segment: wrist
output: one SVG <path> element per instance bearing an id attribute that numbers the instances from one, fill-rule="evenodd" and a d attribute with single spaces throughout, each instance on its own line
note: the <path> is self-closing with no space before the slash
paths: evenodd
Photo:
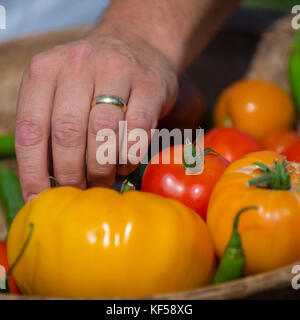
<path id="1" fill-rule="evenodd" d="M 141 6 L 131 10 L 125 6 L 117 9 L 113 6 L 107 10 L 106 14 L 104 15 L 99 24 L 91 33 L 92 36 L 112 36 L 128 40 L 138 38 L 147 44 L 153 47 L 162 53 L 169 61 L 178 74 L 181 72 L 185 64 L 186 54 L 186 48 L 185 37 L 179 31 L 177 26 L 172 26 L 172 19 L 168 18 L 166 22 L 160 15 L 150 13 L 143 8 L 144 3 L 139 0 Z M 120 4 L 119 0 L 114 2 L 116 6 Z M 123 1 L 124 5 L 125 4 L 131 1 Z"/>
<path id="2" fill-rule="evenodd" d="M 159 50 L 171 63 L 178 74 L 182 72 L 185 68 L 192 60 L 204 47 L 221 26 L 241 0 L 230 0 L 226 1 L 214 0 L 191 0 L 187 1 L 181 0 L 113 0 L 93 33 L 95 35 L 100 34 L 114 34 L 122 37 L 135 36 Z"/>

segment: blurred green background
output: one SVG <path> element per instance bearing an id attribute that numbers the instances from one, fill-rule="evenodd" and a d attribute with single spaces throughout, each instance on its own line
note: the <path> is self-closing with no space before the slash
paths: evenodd
<path id="1" fill-rule="evenodd" d="M 295 5 L 300 5 L 300 1 L 292 0 L 244 0 L 242 6 L 246 8 L 259 9 L 259 10 L 280 11 L 291 11 L 291 8 Z"/>

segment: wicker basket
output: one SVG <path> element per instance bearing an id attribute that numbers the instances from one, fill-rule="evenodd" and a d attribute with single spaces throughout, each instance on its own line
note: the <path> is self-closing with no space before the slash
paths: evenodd
<path id="1" fill-rule="evenodd" d="M 289 90 L 286 74 L 286 61 L 291 44 L 293 33 L 290 24 L 291 17 L 286 16 L 270 27 L 263 35 L 258 43 L 251 37 L 247 38 L 247 35 L 232 31 L 221 32 L 209 47 L 189 69 L 188 73 L 207 94 L 215 98 L 224 87 L 230 82 L 238 79 L 232 79 L 225 76 L 231 74 L 233 69 L 231 63 L 240 63 L 234 66 L 240 78 L 242 74 L 248 78 L 257 78 L 275 82 Z M 15 109 L 19 84 L 24 70 L 31 57 L 35 54 L 56 45 L 80 38 L 89 31 L 89 26 L 79 28 L 31 36 L 0 44 L 0 68 L 1 72 L 0 85 L 0 133 L 13 132 L 15 123 Z M 291 280 L 293 276 L 291 272 L 292 265 L 266 273 L 244 278 L 240 280 L 216 286 L 211 286 L 191 291 L 148 297 L 152 299 L 222 299 L 245 298 L 273 298 L 296 297 L 296 291 L 291 288 Z M 253 57 L 235 49 L 240 40 L 243 44 L 249 42 L 250 46 L 257 48 Z M 0 239 L 5 236 L 6 230 L 3 216 L 0 208 Z M 0 299 L 33 299 L 33 297 L 1 295 Z M 5 160 L 0 162 L 16 170 L 16 160 Z M 223 74 L 223 77 L 213 78 L 211 70 L 217 63 L 218 75 Z M 239 70 L 239 66 L 247 66 L 246 72 Z"/>

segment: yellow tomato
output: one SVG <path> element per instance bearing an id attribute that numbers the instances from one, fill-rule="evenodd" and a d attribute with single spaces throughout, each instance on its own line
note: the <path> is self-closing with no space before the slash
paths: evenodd
<path id="1" fill-rule="evenodd" d="M 247 186 L 247 182 L 254 178 L 262 176 L 263 172 L 254 162 L 259 162 L 263 163 L 271 168 L 275 160 L 282 161 L 282 157 L 271 151 L 262 151 L 247 155 L 233 163 L 227 168 L 213 191 L 208 208 L 207 223 L 214 240 L 217 255 L 221 258 L 231 236 L 234 218 L 240 209 L 251 206 L 257 206 L 259 210 L 250 210 L 242 214 L 239 220 L 239 230 L 245 255 L 245 274 L 254 274 L 271 270 L 300 260 L 300 164 L 288 163 L 287 170 L 290 175 L 290 188 L 286 190 L 271 190 L 267 188 L 254 186 Z"/>
<path id="2" fill-rule="evenodd" d="M 269 133 L 283 129 L 292 128 L 296 118 L 294 105 L 291 98 L 288 93 L 278 86 L 274 84 L 256 80 L 243 80 L 237 82 L 226 88 L 220 96 L 216 104 L 214 112 L 214 122 L 216 126 L 232 126 L 244 131 L 251 135 L 255 138 L 261 140 L 266 137 Z"/>
<path id="3" fill-rule="evenodd" d="M 60 187 L 45 191 L 36 198 L 25 205 L 18 214 L 11 227 L 8 238 L 8 255 L 10 263 L 14 261 L 27 237 L 30 223 L 34 224 L 32 236 L 26 249 L 13 274 L 23 294 L 64 297 L 116 297 L 144 296 L 175 291 L 193 289 L 210 283 L 214 273 L 214 253 L 212 239 L 204 221 L 193 211 L 175 200 L 168 199 L 152 194 L 135 191 L 131 191 L 122 195 L 113 190 L 102 188 L 94 188 L 83 191 L 70 187 Z"/>

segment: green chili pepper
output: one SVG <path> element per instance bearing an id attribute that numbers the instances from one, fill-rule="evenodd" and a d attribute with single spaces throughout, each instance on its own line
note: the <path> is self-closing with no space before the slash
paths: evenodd
<path id="1" fill-rule="evenodd" d="M 6 220 L 7 226 L 9 228 L 14 218 L 18 212 L 22 207 L 24 203 L 22 196 L 20 185 L 17 175 L 11 170 L 0 166 L 0 202 L 3 208 Z"/>
<path id="2" fill-rule="evenodd" d="M 288 63 L 288 72 L 289 80 L 292 92 L 294 99 L 298 112 L 300 112 L 300 32 L 295 31 L 295 33 L 293 46 L 289 56 Z"/>
<path id="3" fill-rule="evenodd" d="M 13 157 L 15 156 L 14 137 L 14 135 L 10 134 L 8 135 L 0 135 L 0 158 Z"/>
<path id="4" fill-rule="evenodd" d="M 218 284 L 240 278 L 242 277 L 244 272 L 245 258 L 243 250 L 240 236 L 238 230 L 238 222 L 240 215 L 244 212 L 248 210 L 258 209 L 258 207 L 247 207 L 240 210 L 237 214 L 234 221 L 232 234 L 229 242 L 221 260 L 213 282 L 214 284 Z"/>

